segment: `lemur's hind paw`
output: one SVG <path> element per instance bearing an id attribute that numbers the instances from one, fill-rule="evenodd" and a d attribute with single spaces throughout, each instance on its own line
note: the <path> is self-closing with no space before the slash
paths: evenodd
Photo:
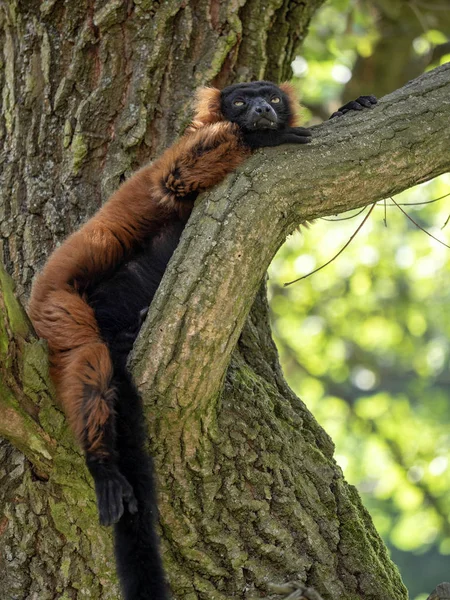
<path id="1" fill-rule="evenodd" d="M 135 514 L 138 510 L 137 501 L 131 485 L 118 469 L 115 465 L 97 463 L 95 466 L 91 464 L 89 467 L 94 479 L 98 510 L 99 514 L 99 520 L 101 525 L 108 526 L 118 522 L 122 516 L 127 504 L 127 509 L 131 514 Z"/>

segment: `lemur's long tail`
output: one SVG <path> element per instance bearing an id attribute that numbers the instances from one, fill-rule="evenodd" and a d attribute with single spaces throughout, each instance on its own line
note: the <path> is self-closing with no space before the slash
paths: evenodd
<path id="1" fill-rule="evenodd" d="M 155 528 L 157 515 L 157 508 L 152 461 L 145 449 L 146 440 L 145 421 L 141 400 L 131 377 L 126 370 L 116 368 L 114 378 L 117 396 L 116 423 L 118 466 L 120 471 L 132 486 L 138 505 L 138 511 L 132 515 L 126 506 L 124 513 L 114 527 L 115 535 L 115 549 L 118 573 L 125 600 L 167 600 L 168 592 L 159 551 L 159 543 Z"/>

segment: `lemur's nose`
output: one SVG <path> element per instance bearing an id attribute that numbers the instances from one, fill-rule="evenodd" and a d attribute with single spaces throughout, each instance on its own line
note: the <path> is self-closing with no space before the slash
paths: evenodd
<path id="1" fill-rule="evenodd" d="M 257 99 L 247 115 L 252 128 L 257 129 L 267 129 L 275 127 L 278 120 L 275 110 L 263 99 Z"/>

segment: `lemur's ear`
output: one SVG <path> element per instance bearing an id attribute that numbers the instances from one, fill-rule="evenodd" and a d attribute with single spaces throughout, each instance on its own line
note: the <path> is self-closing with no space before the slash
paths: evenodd
<path id="1" fill-rule="evenodd" d="M 288 99 L 291 115 L 288 124 L 290 127 L 298 125 L 301 121 L 300 116 L 300 106 L 297 93 L 294 86 L 288 82 L 281 83 L 279 87 L 286 95 Z"/>
<path id="2" fill-rule="evenodd" d="M 203 87 L 197 90 L 194 107 L 195 111 L 194 117 L 189 129 L 196 130 L 203 126 L 225 120 L 224 119 L 220 106 L 220 90 L 210 87 Z"/>

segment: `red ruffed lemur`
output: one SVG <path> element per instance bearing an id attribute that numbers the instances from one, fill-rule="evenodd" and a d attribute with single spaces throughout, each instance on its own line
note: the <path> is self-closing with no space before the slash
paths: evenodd
<path id="1" fill-rule="evenodd" d="M 199 193 L 215 185 L 239 165 L 257 148 L 287 143 L 302 144 L 310 141 L 311 131 L 297 126 L 297 100 L 290 86 L 261 81 L 229 86 L 222 90 L 203 88 L 198 92 L 194 120 L 183 137 L 154 162 L 135 173 L 81 229 L 70 236 L 51 256 L 34 284 L 28 309 L 37 333 L 48 341 L 52 377 L 60 400 L 85 454 L 86 462 L 95 484 L 100 523 L 115 526 L 115 554 L 123 595 L 126 600 L 167 600 L 168 594 L 155 531 L 156 504 L 151 459 L 145 452 L 146 428 L 141 401 L 126 365 L 128 354 Z M 375 103 L 374 97 L 362 97 L 339 110 L 334 116 Z"/>

